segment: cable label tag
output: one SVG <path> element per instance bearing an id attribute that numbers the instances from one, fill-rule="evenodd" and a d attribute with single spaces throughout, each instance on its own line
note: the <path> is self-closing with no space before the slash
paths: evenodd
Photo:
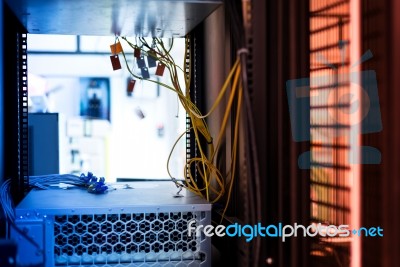
<path id="1" fill-rule="evenodd" d="M 117 55 L 114 55 L 110 56 L 110 58 L 114 72 L 116 70 L 121 69 L 121 62 L 120 64 L 119 56 Z"/>
<path id="2" fill-rule="evenodd" d="M 152 49 L 153 50 L 149 50 L 148 53 L 147 59 L 148 65 L 149 68 L 156 67 L 157 65 L 156 63 L 157 59 L 156 52 Z"/>
<path id="3" fill-rule="evenodd" d="M 141 54 L 141 52 L 140 48 L 135 48 L 134 51 L 134 57 L 139 58 L 140 58 Z"/>
<path id="4" fill-rule="evenodd" d="M 143 79 L 149 79 L 150 77 L 149 72 L 147 67 L 143 67 L 142 69 L 141 67 L 141 72 Z"/>
<path id="5" fill-rule="evenodd" d="M 133 90 L 134 92 L 134 88 L 136 81 L 137 80 L 131 79 L 128 84 L 127 91 L 129 95 L 132 94 Z"/>
<path id="6" fill-rule="evenodd" d="M 137 58 L 137 62 L 138 68 L 144 68 L 145 66 L 145 61 L 143 56 L 139 56 L 141 57 Z"/>
<path id="7" fill-rule="evenodd" d="M 119 53 L 122 52 L 122 47 L 120 42 L 116 42 L 115 44 L 110 45 L 111 53 L 114 54 L 114 55 Z"/>
<path id="8" fill-rule="evenodd" d="M 163 76 L 165 68 L 165 65 L 163 63 L 159 62 L 157 66 L 157 68 L 155 74 L 159 76 Z"/>

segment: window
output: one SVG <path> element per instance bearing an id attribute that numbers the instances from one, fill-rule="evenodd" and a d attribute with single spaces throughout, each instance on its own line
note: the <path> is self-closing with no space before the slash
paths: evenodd
<path id="1" fill-rule="evenodd" d="M 128 92 L 127 88 L 132 78 L 126 67 L 123 56 L 119 56 L 122 68 L 114 72 L 110 60 L 110 45 L 116 42 L 116 37 L 94 36 L 34 35 L 28 34 L 29 94 L 31 112 L 54 112 L 62 114 L 64 119 L 60 144 L 63 143 L 64 148 L 60 153 L 60 173 L 79 173 L 91 171 L 98 176 L 104 176 L 110 182 L 120 178 L 169 179 L 166 166 L 168 157 L 175 141 L 186 129 L 186 114 L 175 93 L 162 86 L 148 81 L 136 80 L 133 92 Z M 182 178 L 186 160 L 186 139 L 182 137 L 173 153 L 169 164 L 171 173 L 176 178 Z M 178 65 L 184 63 L 184 38 L 178 38 L 174 40 L 171 52 Z M 138 75 L 140 72 L 133 54 L 133 49 L 121 40 L 128 64 Z M 170 84 L 168 70 L 161 76 L 155 76 L 156 68 L 149 68 L 150 79 Z M 170 39 L 163 39 L 166 44 L 170 44 Z M 138 42 L 134 37 L 129 41 Z"/>
<path id="2" fill-rule="evenodd" d="M 311 223 L 317 223 L 337 225 L 351 225 L 351 219 L 350 215 L 352 211 L 351 201 L 352 181 L 352 174 L 349 162 L 350 151 L 354 148 L 350 142 L 351 120 L 349 115 L 351 106 L 349 71 L 350 71 L 350 45 L 351 39 L 349 35 L 350 29 L 350 1 L 326 0 L 310 0 L 310 102 L 311 148 L 311 180 L 310 184 L 311 212 Z M 319 238 L 313 241 L 311 249 L 314 256 L 330 257 L 334 259 L 337 265 L 331 266 L 349 266 L 350 258 L 351 237 L 344 238 L 333 237 L 331 238 Z"/>

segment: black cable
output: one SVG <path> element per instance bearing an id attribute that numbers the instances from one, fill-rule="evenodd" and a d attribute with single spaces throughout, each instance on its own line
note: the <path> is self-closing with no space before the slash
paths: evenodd
<path id="1" fill-rule="evenodd" d="M 247 145 L 245 146 L 248 164 L 247 172 L 249 191 L 248 198 L 249 196 L 250 220 L 255 224 L 257 219 L 261 219 L 261 192 L 259 166 L 257 147 L 255 132 L 255 126 L 248 84 L 247 73 L 247 56 L 248 52 L 246 48 L 246 41 L 249 33 L 246 32 L 247 26 L 245 23 L 244 18 L 243 8 L 248 3 L 242 3 L 242 0 L 232 1 L 234 0 L 229 0 L 224 2 L 227 10 L 227 14 L 230 14 L 231 27 L 230 27 L 233 38 L 233 45 L 236 51 L 237 50 L 241 60 L 242 80 L 246 118 L 246 135 Z M 258 266 L 261 247 L 261 239 L 257 238 L 254 242 L 253 254 L 254 256 L 252 260 L 253 266 Z"/>
<path id="2" fill-rule="evenodd" d="M 233 34 L 236 41 L 236 45 L 240 48 L 238 51 L 241 61 L 242 81 L 244 96 L 244 103 L 246 114 L 246 139 L 248 143 L 246 150 L 247 158 L 249 163 L 248 174 L 248 178 L 253 177 L 253 179 L 249 179 L 249 184 L 250 196 L 254 197 L 250 203 L 256 203 L 252 207 L 252 219 L 255 224 L 257 219 L 261 219 L 261 188 L 260 184 L 261 179 L 259 171 L 259 164 L 256 138 L 255 131 L 255 126 L 251 101 L 248 84 L 247 73 L 248 72 L 247 65 L 247 58 L 248 52 L 246 43 L 250 33 L 246 31 L 249 29 L 248 22 L 245 20 L 247 4 L 250 4 L 245 0 L 238 1 L 228 1 L 227 8 L 228 12 L 230 12 L 233 25 Z M 254 246 L 254 256 L 253 265 L 258 266 L 261 247 L 261 238 L 256 238 Z M 252 201 L 255 197 L 255 202 Z"/>
<path id="3" fill-rule="evenodd" d="M 226 10 L 229 15 L 229 17 L 231 24 L 230 30 L 232 34 L 232 38 L 234 46 L 234 51 L 238 50 L 237 49 L 245 46 L 245 34 L 242 14 L 241 7 L 241 1 L 230 0 L 226 0 L 225 3 Z"/>
<path id="4" fill-rule="evenodd" d="M 257 146 L 256 145 L 255 127 L 251 102 L 250 95 L 248 90 L 247 71 L 247 53 L 241 53 L 240 56 L 242 67 L 242 77 L 244 96 L 245 107 L 246 111 L 247 133 L 247 137 L 249 146 L 246 146 L 251 165 L 253 172 L 249 173 L 253 178 L 255 185 L 253 188 L 255 193 L 256 205 L 256 218 L 261 219 L 261 193 L 259 166 Z M 256 239 L 254 266 L 258 266 L 258 261 L 260 252 L 260 248 L 261 238 Z"/>

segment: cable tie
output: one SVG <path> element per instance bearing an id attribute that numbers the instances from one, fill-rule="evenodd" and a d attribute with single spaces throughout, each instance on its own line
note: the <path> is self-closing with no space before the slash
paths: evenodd
<path id="1" fill-rule="evenodd" d="M 247 54 L 249 54 L 249 50 L 246 48 L 241 48 L 237 50 L 237 55 L 239 56 L 244 53 Z"/>

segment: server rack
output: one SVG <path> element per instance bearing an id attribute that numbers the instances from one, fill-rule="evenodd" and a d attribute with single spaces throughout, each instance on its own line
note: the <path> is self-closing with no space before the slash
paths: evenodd
<path id="1" fill-rule="evenodd" d="M 6 170 L 6 177 L 12 177 L 13 181 L 13 196 L 15 203 L 23 205 L 25 200 L 36 194 L 33 190 L 29 193 L 28 158 L 28 99 L 27 74 L 28 70 L 27 61 L 27 29 L 34 32 L 39 29 L 33 29 L 28 16 L 33 15 L 33 22 L 40 13 L 40 8 L 53 7 L 54 1 L 43 1 L 39 4 L 34 1 L 23 3 L 31 7 L 34 14 L 21 12 L 20 8 L 24 5 L 11 1 L 3 1 L 5 12 L 3 25 L 7 25 L 5 29 L 4 39 L 6 39 L 4 50 L 6 55 L 3 65 L 7 66 L 5 88 L 11 88 L 5 91 L 5 96 L 8 100 L 4 109 L 6 121 L 5 123 L 8 127 L 5 138 L 8 142 L 5 150 L 11 163 Z M 170 220 L 173 225 L 164 231 L 175 233 L 180 236 L 171 237 L 175 240 L 182 237 L 182 231 L 187 230 L 188 220 L 195 219 L 202 223 L 210 224 L 210 205 L 202 202 L 198 202 L 202 208 L 198 209 L 195 202 L 183 204 L 188 210 L 172 207 L 171 213 L 169 209 L 149 212 L 147 207 L 137 207 L 127 213 L 119 213 L 90 215 L 100 217 L 106 216 L 106 220 L 116 215 L 119 221 L 127 220 L 123 224 L 132 223 L 140 224 L 141 222 L 151 224 L 155 221 Z M 176 265 L 182 260 L 182 264 L 190 266 L 211 266 L 210 239 L 202 236 L 194 246 L 186 242 L 186 247 L 181 244 L 171 244 L 169 250 L 174 252 L 169 253 L 166 259 L 160 260 L 164 256 L 156 255 L 157 261 L 148 259 L 161 248 L 154 248 L 149 242 L 137 255 L 142 260 L 132 259 L 130 264 L 134 264 Z M 54 239 L 46 243 L 47 235 L 57 238 L 53 230 L 46 232 L 43 227 L 39 232 L 44 236 L 39 236 L 35 231 L 49 222 L 57 226 L 70 223 L 75 219 L 66 214 L 50 215 L 51 219 L 47 216 L 43 217 L 37 216 L 32 220 L 26 218 L 26 212 L 25 215 L 19 214 L 18 226 L 32 230 L 25 247 L 29 249 L 29 239 L 38 240 L 39 244 L 48 244 L 42 249 L 59 252 L 59 256 L 63 253 L 62 248 L 57 249 Z M 214 9 L 220 5 L 220 1 L 209 1 L 205 4 L 201 1 L 187 3 L 183 1 L 179 3 L 164 1 L 171 6 L 175 4 L 185 9 L 184 15 L 193 14 L 193 19 L 179 20 L 178 24 L 185 23 L 184 27 L 175 27 L 177 32 L 169 31 L 166 36 L 177 37 L 182 37 Z M 192 82 L 191 98 L 200 106 L 201 99 L 199 95 L 200 91 L 199 85 L 201 78 L 199 50 L 201 46 L 195 33 L 189 43 L 193 58 L 197 60 L 193 66 L 187 65 L 185 70 L 196 74 Z M 187 134 L 187 146 L 188 158 L 196 156 L 196 149 L 193 135 Z M 66 260 L 59 257 L 50 257 L 44 261 L 47 267 L 56 264 L 61 264 Z M 35 255 L 30 255 L 27 264 L 31 264 L 32 258 L 39 265 L 44 262 Z M 145 1 L 136 1 L 137 4 L 154 11 L 155 6 L 151 4 L 147 6 Z M 206 246 L 204 252 L 194 254 L 194 247 Z M 113 260 L 106 260 L 107 267 L 112 264 L 127 263 L 120 259 L 117 263 Z M 119 35 L 119 30 L 114 21 L 112 21 L 112 31 Z M 126 6 L 130 3 L 126 2 L 116 2 L 108 8 L 113 8 L 120 3 Z M 158 33 L 158 28 L 146 32 L 150 35 Z M 24 239 L 17 232 L 13 232 L 14 237 Z M 78 263 L 71 263 L 71 259 L 67 259 L 65 263 L 75 265 Z M 71 251 L 65 251 L 67 256 L 72 257 Z M 89 263 L 81 260 L 78 265 Z M 82 220 L 82 216 L 87 215 L 81 213 L 78 217 Z M 189 128 L 191 123 L 188 119 L 187 123 Z M 153 243 L 161 240 L 156 239 L 152 240 Z M 136 34 L 144 34 L 143 30 Z M 168 246 L 162 246 L 166 251 Z M 36 214 L 37 209 L 31 210 Z M 150 230 L 146 228 L 141 232 Z M 91 253 L 97 253 L 94 249 Z M 90 221 L 85 222 L 88 226 Z M 189 66 L 194 69 L 189 70 Z M 126 233 L 117 233 L 121 235 Z M 43 25 L 48 26 L 45 22 Z M 60 5 L 62 1 L 58 1 Z"/>

